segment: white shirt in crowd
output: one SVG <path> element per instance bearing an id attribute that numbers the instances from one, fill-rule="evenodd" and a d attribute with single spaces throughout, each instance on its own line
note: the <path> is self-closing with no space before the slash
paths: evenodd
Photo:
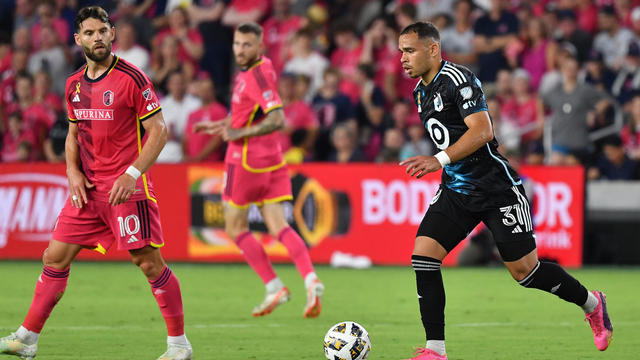
<path id="1" fill-rule="evenodd" d="M 117 49 L 114 53 L 119 57 L 131 63 L 140 69 L 146 74 L 150 73 L 149 72 L 149 68 L 150 58 L 148 51 L 144 48 L 138 45 L 134 45 L 134 46 L 127 50 Z"/>
<path id="2" fill-rule="evenodd" d="M 189 115 L 198 109 L 202 106 L 201 100 L 194 96 L 186 94 L 180 102 L 170 95 L 166 96 L 160 102 L 165 123 L 170 133 L 170 137 L 157 160 L 158 162 L 173 163 L 182 161 L 183 157 L 181 141 L 184 135 L 185 129 Z"/>

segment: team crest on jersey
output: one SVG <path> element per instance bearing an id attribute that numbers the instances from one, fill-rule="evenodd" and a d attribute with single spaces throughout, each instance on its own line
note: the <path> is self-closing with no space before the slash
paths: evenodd
<path id="1" fill-rule="evenodd" d="M 444 106 L 440 93 L 436 93 L 436 95 L 434 95 L 434 106 L 435 110 L 439 112 L 442 111 Z"/>
<path id="2" fill-rule="evenodd" d="M 114 100 L 114 92 L 110 90 L 108 90 L 103 93 L 103 104 L 106 106 L 110 106 L 113 104 Z"/>
<path id="3" fill-rule="evenodd" d="M 152 99 L 151 89 L 150 88 L 146 88 L 148 89 L 144 90 L 142 94 L 144 98 L 148 101 Z"/>
<path id="4" fill-rule="evenodd" d="M 460 90 L 460 94 L 464 100 L 467 100 L 471 98 L 473 94 L 473 89 L 472 91 L 471 87 L 467 86 L 468 87 L 465 87 Z"/>

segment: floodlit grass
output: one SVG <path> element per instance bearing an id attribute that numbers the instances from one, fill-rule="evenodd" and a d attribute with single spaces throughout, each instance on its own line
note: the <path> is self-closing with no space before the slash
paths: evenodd
<path id="1" fill-rule="evenodd" d="M 413 270 L 408 267 L 378 267 L 368 270 L 352 270 L 318 267 L 317 272 L 327 287 L 322 315 L 317 319 L 302 319 L 302 311 L 306 296 L 302 281 L 293 266 L 279 265 L 275 269 L 292 292 L 292 300 L 264 318 L 252 318 L 251 309 L 262 300 L 263 288 L 257 276 L 245 265 L 171 264 L 172 269 L 181 281 L 187 334 L 194 348 L 194 359 L 323 359 L 322 340 L 330 326 L 340 321 L 351 320 L 361 323 L 370 333 L 372 344 L 371 360 L 409 358 L 415 345 L 424 345 L 424 335 L 419 315 Z M 504 269 L 487 268 L 443 269 L 447 293 L 446 328 L 448 357 L 454 359 L 638 359 L 640 347 L 640 313 L 638 303 L 640 296 L 640 268 L 589 268 L 570 272 L 590 288 L 601 289 L 607 293 L 609 308 L 615 331 L 611 347 L 604 353 L 598 352 L 593 344 L 591 332 L 580 309 L 549 294 L 519 287 Z M 146 280 L 138 269 L 128 263 L 75 263 L 72 268 L 67 292 L 49 320 L 40 338 L 38 360 L 98 359 L 154 359 L 165 351 L 165 326 Z M 35 262 L 5 262 L 0 262 L 0 337 L 15 330 L 26 314 L 41 265 Z"/>

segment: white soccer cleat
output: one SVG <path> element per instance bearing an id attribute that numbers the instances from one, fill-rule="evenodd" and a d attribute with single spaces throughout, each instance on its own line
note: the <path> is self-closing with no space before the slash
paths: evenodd
<path id="1" fill-rule="evenodd" d="M 0 338 L 0 354 L 5 354 L 18 356 L 20 359 L 29 360 L 33 360 L 36 356 L 37 348 L 37 344 L 29 345 L 25 344 L 17 337 L 15 333 L 13 333 L 6 337 Z"/>
<path id="2" fill-rule="evenodd" d="M 315 279 L 311 285 L 307 290 L 307 302 L 304 311 L 304 318 L 314 318 L 320 315 L 321 309 L 321 298 L 325 289 L 323 284 L 319 279 Z"/>
<path id="3" fill-rule="evenodd" d="M 266 315 L 272 312 L 278 305 L 283 304 L 289 301 L 290 295 L 290 290 L 286 287 L 282 287 L 279 291 L 272 293 L 267 293 L 264 300 L 261 304 L 254 308 L 252 313 L 254 317 L 258 317 Z"/>
<path id="4" fill-rule="evenodd" d="M 192 360 L 192 346 L 188 345 L 168 344 L 167 351 L 156 360 Z"/>

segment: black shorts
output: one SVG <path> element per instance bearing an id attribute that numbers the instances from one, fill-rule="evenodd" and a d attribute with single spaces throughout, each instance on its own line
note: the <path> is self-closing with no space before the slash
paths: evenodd
<path id="1" fill-rule="evenodd" d="M 455 248 L 477 225 L 481 220 L 492 232 L 503 261 L 516 261 L 536 248 L 530 206 L 522 186 L 515 186 L 501 193 L 484 196 L 462 194 L 447 188 L 441 185 L 434 197 L 418 229 L 416 236 L 426 236 L 434 239 L 449 252 Z"/>

